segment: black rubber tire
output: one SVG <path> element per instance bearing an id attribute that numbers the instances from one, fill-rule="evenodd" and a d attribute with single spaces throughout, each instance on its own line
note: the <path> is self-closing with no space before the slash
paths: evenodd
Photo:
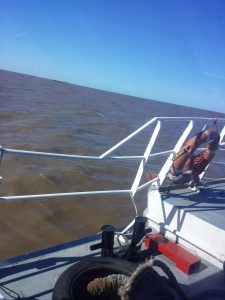
<path id="1" fill-rule="evenodd" d="M 86 290 L 87 284 L 94 279 L 98 277 L 103 277 L 107 276 L 111 274 L 123 274 L 129 276 L 133 273 L 137 266 L 136 264 L 130 262 L 115 258 L 105 258 L 100 257 L 96 258 L 90 258 L 84 261 L 79 262 L 74 264 L 63 272 L 57 281 L 52 294 L 52 300 L 77 300 L 102 299 L 98 296 L 91 296 Z"/>

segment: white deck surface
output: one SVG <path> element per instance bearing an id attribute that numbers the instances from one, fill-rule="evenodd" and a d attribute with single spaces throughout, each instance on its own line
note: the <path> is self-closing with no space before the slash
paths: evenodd
<path id="1" fill-rule="evenodd" d="M 13 296 L 7 295 L 1 288 L 0 293 L 4 295 L 6 299 L 11 299 L 19 294 L 22 299 L 51 299 L 52 291 L 56 281 L 62 272 L 72 264 L 91 256 L 99 255 L 99 251 L 95 252 L 90 252 L 90 245 L 96 243 L 100 236 L 95 236 L 55 247 L 15 258 L 11 260 L 0 262 L 0 286 Z M 191 237 L 198 237 L 200 241 L 205 241 L 210 242 L 213 246 L 212 251 L 218 249 L 223 250 L 225 246 L 224 233 L 225 199 L 224 194 L 225 188 L 224 183 L 215 183 L 210 190 L 206 188 L 199 194 L 194 193 L 189 191 L 167 190 L 162 191 L 162 201 L 152 205 L 149 214 L 152 218 L 156 212 L 157 221 L 160 227 L 160 218 L 164 218 L 165 224 L 185 235 L 188 231 L 192 232 Z M 189 276 L 176 269 L 173 263 L 167 258 L 160 256 L 159 258 L 167 263 L 177 278 L 181 286 L 188 295 L 192 295 L 206 288 L 211 289 L 223 289 L 225 294 L 225 279 L 223 267 L 219 268 L 203 259 L 200 268 L 193 274 Z M 214 241 L 211 240 L 210 231 L 214 227 L 221 235 L 219 240 L 213 233 Z M 164 209 L 160 214 L 157 205 L 162 205 Z M 206 230 L 202 228 L 203 224 L 208 226 Z M 11 289 L 14 293 L 7 290 L 5 288 Z M 198 223 L 192 223 L 197 219 Z M 214 298 L 213 299 L 225 299 L 225 298 Z M 222 254 L 217 251 L 217 255 Z"/>
<path id="2" fill-rule="evenodd" d="M 197 254 L 215 264 L 222 269 L 225 259 L 225 180 L 212 183 L 207 187 L 201 187 L 199 192 L 194 192 L 186 188 L 181 189 L 161 188 L 161 191 L 150 189 L 148 196 L 148 208 L 145 213 L 150 220 L 150 225 L 157 230 L 165 233 L 168 237 L 178 241 L 185 246 L 191 249 Z"/>

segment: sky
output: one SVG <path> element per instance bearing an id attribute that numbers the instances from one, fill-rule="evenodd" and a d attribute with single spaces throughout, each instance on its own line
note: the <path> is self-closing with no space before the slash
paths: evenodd
<path id="1" fill-rule="evenodd" d="M 140 97 L 225 113 L 225 0 L 220 0 L 0 0 L 0 69 L 8 70 L 72 83 L 104 90 Z"/>

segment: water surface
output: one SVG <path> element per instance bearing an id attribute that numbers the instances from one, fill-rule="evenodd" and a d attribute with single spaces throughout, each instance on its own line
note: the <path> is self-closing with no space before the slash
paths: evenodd
<path id="1" fill-rule="evenodd" d="M 100 155 L 154 116 L 192 116 L 225 117 L 221 114 L 175 105 L 92 89 L 57 81 L 44 79 L 0 70 L 0 134 L 2 147 L 7 148 L 31 150 L 84 155 Z M 103 223 L 118 226 L 126 225 L 134 216 L 134 210 L 128 196 L 86 196 L 80 197 L 5 203 L 0 203 L 1 211 L 0 225 L 1 229 L 1 240 L 0 259 L 2 259 L 76 239 L 80 237 L 98 232 Z M 98 162 L 63 161 L 46 158 L 31 158 L 8 155 L 3 157 L 0 171 L 3 181 L 0 187 L 1 196 L 12 195 L 48 193 L 111 189 L 129 189 L 132 184 L 137 166 L 137 162 L 118 162 L 114 161 Z M 161 130 L 160 138 L 153 151 L 170 149 L 183 128 L 179 123 L 173 126 L 165 122 Z M 118 150 L 114 154 L 133 155 L 143 155 L 152 127 Z M 156 158 L 150 160 L 146 168 L 158 171 L 163 160 Z M 136 200 L 140 212 L 145 207 L 146 201 L 145 194 L 140 194 Z M 209 175 L 220 176 L 223 171 L 216 165 L 210 170 Z"/>

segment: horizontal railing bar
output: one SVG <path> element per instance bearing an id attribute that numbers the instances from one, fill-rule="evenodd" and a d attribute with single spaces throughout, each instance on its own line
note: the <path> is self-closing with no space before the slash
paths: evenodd
<path id="1" fill-rule="evenodd" d="M 213 161 L 210 163 L 221 164 L 225 165 L 225 162 L 215 161 Z"/>
<path id="2" fill-rule="evenodd" d="M 66 154 L 60 153 L 62 154 L 56 153 L 47 152 L 31 151 L 24 150 L 10 149 L 3 148 L 1 149 L 4 155 L 5 154 L 12 154 L 17 155 L 32 156 L 47 157 L 61 159 L 68 159 L 87 160 L 103 160 L 122 159 L 126 159 L 130 160 L 135 159 L 141 159 L 144 157 L 142 156 L 113 156 L 102 158 L 97 157 L 99 156 L 92 156 L 76 155 Z"/>
<path id="3" fill-rule="evenodd" d="M 69 154 L 61 154 L 48 152 L 30 151 L 24 150 L 10 149 L 2 148 L 1 151 L 5 154 L 10 154 L 19 155 L 30 156 L 49 157 L 61 159 L 68 159 L 87 160 L 112 160 L 116 159 L 121 160 L 139 160 L 144 158 L 144 156 L 111 156 L 102 158 L 94 156 L 73 155 Z M 167 151 L 159 152 L 151 154 L 150 155 L 149 157 L 151 157 L 163 155 L 168 154 L 173 152 L 173 150 L 169 150 Z"/>
<path id="4" fill-rule="evenodd" d="M 62 154 L 46 152 L 32 151 L 22 150 L 10 149 L 2 148 L 1 151 L 5 154 L 23 155 L 28 156 L 51 157 L 63 159 L 80 159 L 95 160 L 99 160 L 99 157 L 93 156 L 72 155 L 68 154 Z"/>
<path id="5" fill-rule="evenodd" d="M 151 157 L 163 155 L 174 153 L 174 154 L 177 153 L 173 150 L 166 150 L 168 151 L 164 151 L 150 154 L 149 157 Z"/>
<path id="6" fill-rule="evenodd" d="M 110 156 L 108 157 L 102 158 L 107 160 L 108 159 L 142 159 L 146 157 L 143 156 Z M 166 151 L 158 152 L 150 154 L 148 157 L 152 157 L 164 155 L 172 153 L 176 154 L 175 153 L 173 150 L 168 150 Z"/>
<path id="7" fill-rule="evenodd" d="M 156 177 L 151 180 L 138 187 L 137 192 L 138 192 L 148 187 L 154 182 L 160 179 L 157 177 Z"/>
<path id="8" fill-rule="evenodd" d="M 172 119 L 177 120 L 204 120 L 213 121 L 217 120 L 215 121 L 220 121 L 225 122 L 225 118 L 215 118 L 199 117 L 155 117 L 157 121 L 158 120 L 164 120 L 168 119 L 169 120 L 174 120 Z"/>
<path id="9" fill-rule="evenodd" d="M 111 159 L 116 160 L 139 160 L 143 158 L 143 156 L 110 156 L 108 157 L 109 156 L 99 159 L 101 160 L 113 160 Z"/>
<path id="10" fill-rule="evenodd" d="M 195 150 L 202 151 L 206 150 L 209 148 L 205 147 L 203 148 L 198 148 Z M 225 149 L 221 148 L 218 148 L 217 151 L 224 151 Z"/>
<path id="11" fill-rule="evenodd" d="M 109 156 L 102 158 L 100 158 L 96 156 L 73 155 L 69 154 L 62 154 L 47 152 L 31 151 L 14 149 L 10 149 L 2 148 L 1 151 L 5 154 L 12 154 L 17 155 L 32 156 L 49 157 L 61 159 L 90 160 L 139 160 L 144 158 L 144 156 L 132 155 L 134 156 Z M 172 150 L 168 150 L 166 151 L 158 152 L 150 154 L 149 157 L 152 157 L 164 155 L 172 153 L 176 153 Z M 199 148 L 196 150 L 205 150 L 208 148 Z M 221 148 L 217 150 L 224 151 L 225 149 Z"/>
<path id="12" fill-rule="evenodd" d="M 131 191 L 129 190 L 107 190 L 103 191 L 93 191 L 79 192 L 59 193 L 46 194 L 28 195 L 8 196 L 0 196 L 0 202 L 14 201 L 27 200 L 47 199 L 52 198 L 56 198 L 67 197 L 76 196 L 95 195 L 101 195 L 126 194 L 130 194 Z"/>

